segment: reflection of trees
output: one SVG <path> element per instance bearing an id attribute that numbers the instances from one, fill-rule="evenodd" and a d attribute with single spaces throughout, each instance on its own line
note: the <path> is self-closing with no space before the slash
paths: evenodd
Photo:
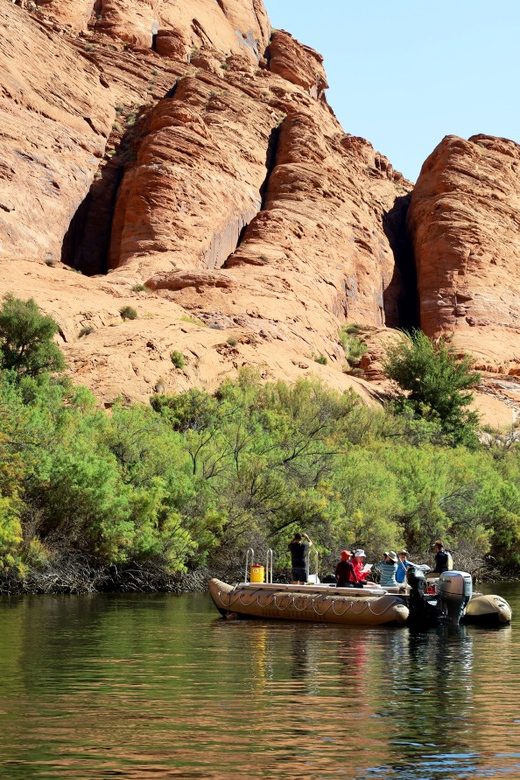
<path id="1" fill-rule="evenodd" d="M 473 654 L 472 637 L 463 626 L 441 626 L 428 632 L 400 631 L 401 638 L 398 655 L 390 660 L 389 667 L 392 686 L 389 702 L 394 720 L 393 752 L 402 754 L 403 765 L 398 764 L 393 768 L 403 770 L 409 764 L 415 766 L 420 765 L 432 780 L 446 777 L 447 761 L 437 761 L 436 754 L 471 753 L 470 722 L 473 698 Z M 392 643 L 395 652 L 397 640 Z"/>

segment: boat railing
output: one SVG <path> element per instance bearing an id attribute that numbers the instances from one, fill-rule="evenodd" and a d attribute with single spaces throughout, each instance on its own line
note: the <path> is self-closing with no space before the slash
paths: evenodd
<path id="1" fill-rule="evenodd" d="M 273 551 L 270 547 L 266 553 L 265 579 L 265 583 L 271 583 L 272 585 L 273 579 Z"/>
<path id="2" fill-rule="evenodd" d="M 245 570 L 244 582 L 248 584 L 250 577 L 250 571 L 251 567 L 254 563 L 254 558 L 255 554 L 253 548 L 248 548 L 246 553 Z"/>
<path id="3" fill-rule="evenodd" d="M 308 582 L 315 584 L 319 584 L 319 555 L 317 549 L 313 547 L 311 547 L 308 552 L 307 559 L 307 566 L 309 573 L 308 578 Z M 314 557 L 315 571 L 312 575 L 310 572 L 311 568 L 311 562 Z"/>

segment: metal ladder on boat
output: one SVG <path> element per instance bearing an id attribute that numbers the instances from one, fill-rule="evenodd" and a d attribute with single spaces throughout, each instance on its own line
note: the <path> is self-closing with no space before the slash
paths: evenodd
<path id="1" fill-rule="evenodd" d="M 314 584 L 319 584 L 320 582 L 318 574 L 319 568 L 319 556 L 318 552 L 315 547 L 311 547 L 308 551 L 307 560 L 307 569 L 309 572 L 308 578 L 308 582 Z M 312 574 L 310 573 L 311 569 L 311 563 L 312 557 L 314 557 L 315 567 L 315 572 Z"/>
<path id="2" fill-rule="evenodd" d="M 272 548 L 268 548 L 266 555 L 266 562 L 264 568 L 265 583 L 273 584 L 273 564 L 274 556 Z M 255 553 L 253 548 L 248 548 L 246 554 L 244 583 L 248 584 L 250 581 L 250 571 L 252 566 L 254 565 Z"/>

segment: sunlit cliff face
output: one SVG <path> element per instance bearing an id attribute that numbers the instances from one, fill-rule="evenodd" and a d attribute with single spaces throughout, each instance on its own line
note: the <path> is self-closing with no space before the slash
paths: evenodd
<path id="1" fill-rule="evenodd" d="M 515 270 L 514 214 L 516 145 L 479 136 L 469 142 L 447 139 L 424 166 L 407 220 L 412 187 L 366 140 L 346 134 L 326 102 L 326 77 L 320 56 L 282 31 L 272 31 L 261 1 L 128 2 L 45 2 L 24 3 L 2 5 L 0 19 L 5 33 L 0 51 L 5 131 L 0 139 L 0 258 L 3 290 L 31 296 L 60 323 L 62 341 L 73 374 L 108 404 L 122 392 L 132 399 L 146 400 L 156 387 L 173 392 L 197 385 L 211 389 L 244 366 L 256 366 L 266 378 L 316 375 L 338 390 L 353 386 L 367 399 L 376 389 L 363 380 L 381 381 L 381 357 L 395 329 L 422 326 L 430 333 L 452 331 L 461 350 L 469 348 L 485 368 L 515 373 L 517 364 L 516 305 L 511 297 Z M 345 323 L 360 325 L 367 350 L 353 373 L 339 331 Z M 462 171 L 465 164 L 483 178 L 490 195 L 484 204 Z M 187 358 L 183 372 L 171 365 L 170 350 L 179 348 Z M 132 304 L 139 315 L 134 322 L 120 322 L 119 309 Z M 491 197 L 495 180 L 507 188 L 507 198 Z M 77 337 L 84 327 L 94 328 L 88 339 Z M 511 261 L 497 259 L 498 245 Z"/>

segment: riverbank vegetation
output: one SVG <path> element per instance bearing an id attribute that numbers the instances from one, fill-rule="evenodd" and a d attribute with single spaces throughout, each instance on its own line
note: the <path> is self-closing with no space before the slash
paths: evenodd
<path id="1" fill-rule="evenodd" d="M 287 541 L 297 529 L 309 533 L 321 555 L 321 572 L 331 567 L 345 546 L 364 546 L 370 559 L 379 559 L 382 550 L 406 545 L 412 554 L 424 555 L 439 535 L 452 550 L 456 565 L 490 553 L 504 571 L 520 565 L 520 452 L 516 446 L 481 446 L 473 435 L 460 443 L 438 414 L 423 414 L 409 404 L 383 409 L 366 408 L 353 393 L 338 394 L 313 381 L 262 383 L 254 372 L 244 371 L 236 381 L 224 382 L 214 396 L 197 389 L 174 396 L 155 395 L 149 405 L 117 403 L 108 413 L 99 409 L 91 392 L 67 379 L 51 338 L 55 331 L 44 316 L 35 313 L 33 302 L 19 302 L 10 297 L 0 312 L 0 536 L 0 590 L 65 590 L 168 587 L 205 567 L 214 574 L 241 574 L 246 547 L 275 550 L 275 568 L 287 572 Z M 14 335 L 26 333 L 22 325 L 26 317 L 32 318 L 33 334 L 26 347 Z M 3 317 L 7 304 L 12 310 L 6 321 Z"/>

